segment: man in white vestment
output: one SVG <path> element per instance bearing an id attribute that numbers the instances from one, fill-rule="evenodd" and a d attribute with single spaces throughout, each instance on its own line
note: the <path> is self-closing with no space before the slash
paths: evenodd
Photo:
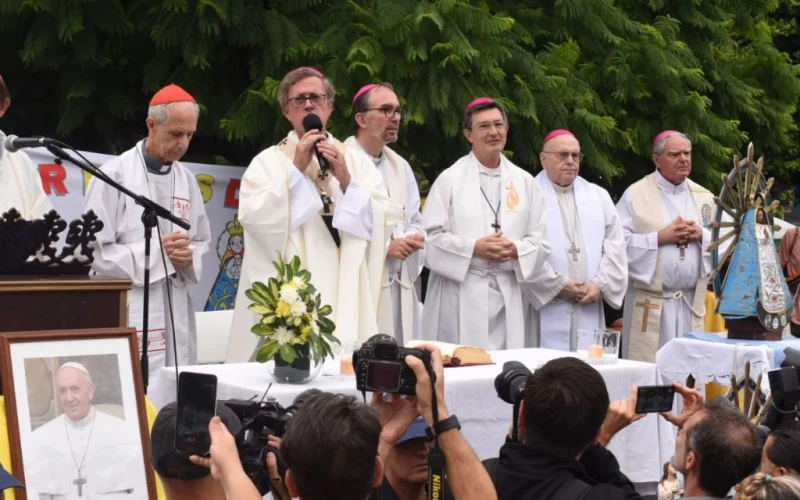
<path id="1" fill-rule="evenodd" d="M 255 157 L 242 178 L 238 217 L 245 231 L 246 246 L 226 362 L 246 362 L 253 357 L 259 339 L 250 330 L 261 318 L 247 308 L 251 302 L 245 294 L 255 281 L 266 282 L 276 274 L 273 264 L 280 253 L 287 261 L 296 255 L 311 275 L 311 281 L 320 294 L 322 303 L 332 306 L 331 318 L 336 325 L 335 335 L 342 341 L 365 340 L 378 332 L 377 319 L 384 264 L 391 231 L 402 216 L 402 206 L 388 198 L 379 172 L 363 151 L 345 146 L 324 129 L 333 108 L 335 92 L 333 85 L 321 72 L 313 68 L 304 67 L 288 72 L 279 86 L 279 101 L 283 114 L 294 127 L 284 140 Z M 304 130 L 303 119 L 313 113 L 319 117 L 323 130 Z M 329 166 L 324 170 L 320 168 L 320 156 Z"/>
<path id="2" fill-rule="evenodd" d="M 6 136 L 0 129 L 0 216 L 13 207 L 19 212 L 22 219 L 31 220 L 38 219 L 51 210 L 52 206 L 42 187 L 41 179 L 37 167 L 23 151 L 9 152 L 2 146 Z M 4 116 L 11 104 L 10 96 L 4 80 L 0 76 L 0 119 Z"/>
<path id="3" fill-rule="evenodd" d="M 147 497 L 145 466 L 138 422 L 131 423 L 97 409 L 92 404 L 94 389 L 91 375 L 82 364 L 69 362 L 62 365 L 55 374 L 58 405 L 62 414 L 32 432 L 31 443 L 22 443 L 26 451 L 24 467 L 27 498 L 38 500 L 105 499 L 141 499 Z"/>
<path id="4" fill-rule="evenodd" d="M 577 351 L 577 330 L 605 329 L 603 299 L 616 309 L 621 308 L 627 285 L 628 275 L 624 235 L 618 214 L 608 192 L 600 186 L 588 182 L 578 175 L 582 155 L 578 139 L 568 130 L 556 129 L 544 137 L 540 159 L 543 169 L 535 178 L 546 205 L 547 234 L 550 247 L 549 259 L 536 274 L 532 283 L 524 288 L 533 308 L 528 327 L 538 336 L 542 348 Z"/>
<path id="5" fill-rule="evenodd" d="M 387 253 L 379 306 L 378 323 L 379 332 L 394 336 L 400 346 L 420 336 L 421 306 L 415 285 L 424 264 L 424 242 L 425 238 L 420 211 L 420 195 L 414 174 L 408 162 L 387 146 L 397 141 L 399 126 L 406 112 L 401 106 L 390 83 L 365 85 L 354 96 L 352 114 L 355 133 L 344 142 L 346 146 L 361 149 L 368 155 L 380 173 L 391 199 L 402 205 L 404 209 L 403 218 L 391 231 L 391 240 Z"/>
<path id="6" fill-rule="evenodd" d="M 691 172 L 691 142 L 683 133 L 669 130 L 656 135 L 653 145 L 653 160 L 657 170 L 626 189 L 617 206 L 626 237 L 630 281 L 624 304 L 623 329 L 623 355 L 631 359 L 653 362 L 657 350 L 667 342 L 689 331 L 702 331 L 705 312 L 705 294 L 711 269 L 711 254 L 706 250 L 711 242 L 711 232 L 707 227 L 714 219 L 716 211 L 712 193 L 687 178 Z"/>
<path id="7" fill-rule="evenodd" d="M 512 349 L 533 346 L 535 338 L 526 338 L 525 313 L 520 285 L 532 278 L 546 260 L 550 249 L 546 236 L 543 199 L 532 176 L 513 164 L 502 154 L 508 131 L 507 115 L 501 105 L 491 98 L 483 97 L 471 102 L 464 111 L 463 133 L 472 146 L 472 151 L 440 174 L 430 190 L 423 212 L 424 229 L 427 233 L 426 264 L 430 271 L 423 317 L 422 338 L 493 349 Z"/>
<path id="8" fill-rule="evenodd" d="M 195 364 L 197 359 L 195 309 L 191 300 L 189 287 L 198 283 L 202 275 L 202 257 L 209 249 L 210 231 L 203 200 L 194 175 L 178 161 L 186 152 L 197 125 L 199 107 L 190 94 L 173 83 L 157 92 L 151 101 L 147 119 L 148 137 L 126 152 L 101 166 L 103 172 L 128 189 L 146 197 L 171 211 L 174 215 L 190 224 L 189 232 L 159 217 L 151 242 L 148 341 L 150 387 L 162 382 L 158 375 L 162 367 L 174 365 L 176 354 L 179 365 Z M 85 198 L 84 211 L 93 210 L 104 224 L 93 245 L 95 249 L 92 271 L 102 276 L 132 280 L 133 286 L 128 296 L 128 325 L 137 329 L 141 344 L 145 258 L 144 226 L 141 219 L 143 210 L 135 201 L 98 179 L 91 179 Z M 170 313 L 175 324 L 173 333 Z M 166 258 L 162 260 L 162 249 Z"/>

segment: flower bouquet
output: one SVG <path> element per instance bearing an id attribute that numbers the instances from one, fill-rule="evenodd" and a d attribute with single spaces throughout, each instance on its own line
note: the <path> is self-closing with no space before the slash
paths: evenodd
<path id="1" fill-rule="evenodd" d="M 256 353 L 256 361 L 267 364 L 274 379 L 283 383 L 306 383 L 318 374 L 324 360 L 328 357 L 333 358 L 331 343 L 341 343 L 333 334 L 336 324 L 328 317 L 332 311 L 331 305 L 322 305 L 320 295 L 310 282 L 311 276 L 309 270 L 301 269 L 299 257 L 295 256 L 287 264 L 279 251 L 277 260 L 273 264 L 277 271 L 277 276 L 269 279 L 267 283 L 255 282 L 245 295 L 254 302 L 248 308 L 260 315 L 262 319 L 251 328 L 252 333 L 262 337 L 263 341 Z"/>

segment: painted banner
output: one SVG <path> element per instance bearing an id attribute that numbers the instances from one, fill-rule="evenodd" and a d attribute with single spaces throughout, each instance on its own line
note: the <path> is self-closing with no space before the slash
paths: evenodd
<path id="1" fill-rule="evenodd" d="M 209 251 L 203 259 L 203 272 L 199 284 L 192 287 L 191 294 L 193 303 L 197 311 L 233 309 L 239 279 L 244 248 L 243 230 L 237 218 L 239 187 L 245 167 L 238 167 L 189 163 L 183 163 L 196 177 L 209 221 L 212 237 Z M 51 154 L 39 149 L 25 151 L 33 162 L 38 165 L 43 187 L 57 212 L 68 222 L 81 217 L 85 194 L 91 175 L 66 162 L 62 165 L 57 164 Z M 86 152 L 80 152 L 94 165 L 100 166 L 114 156 Z M 154 236 L 153 241 L 155 250 L 158 238 Z"/>

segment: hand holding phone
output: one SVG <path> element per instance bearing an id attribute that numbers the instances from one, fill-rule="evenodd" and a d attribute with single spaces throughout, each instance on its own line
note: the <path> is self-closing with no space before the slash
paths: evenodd
<path id="1" fill-rule="evenodd" d="M 635 413 L 662 413 L 671 411 L 674 403 L 675 387 L 671 385 L 663 386 L 639 386 L 637 393 L 637 401 Z"/>
<path id="2" fill-rule="evenodd" d="M 217 379 L 215 375 L 187 372 L 183 372 L 179 375 L 175 443 L 175 453 L 184 456 L 203 456 L 208 454 L 211 444 L 209 432 L 209 423 L 216 414 L 216 401 Z"/>

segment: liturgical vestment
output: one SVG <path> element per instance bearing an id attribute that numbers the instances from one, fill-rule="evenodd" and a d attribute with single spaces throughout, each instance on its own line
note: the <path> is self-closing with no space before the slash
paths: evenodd
<path id="1" fill-rule="evenodd" d="M 627 247 L 630 284 L 625 298 L 624 313 L 623 355 L 631 359 L 654 362 L 657 350 L 670 340 L 691 331 L 702 331 L 705 312 L 705 295 L 709 275 L 712 269 L 710 253 L 706 251 L 711 242 L 711 232 L 708 228 L 716 213 L 713 196 L 708 190 L 688 179 L 676 186 L 656 171 L 627 188 L 616 206 L 624 229 Z M 683 249 L 671 244 L 658 247 L 657 232 L 679 217 L 702 225 L 702 241 L 695 241 Z"/>
<path id="2" fill-rule="evenodd" d="M 424 249 L 411 253 L 406 260 L 386 258 L 379 303 L 378 326 L 380 332 L 393 335 L 400 346 L 420 336 L 421 324 L 421 306 L 415 285 L 424 264 Z M 379 158 L 372 157 L 360 145 L 355 137 L 351 136 L 345 142 L 345 146 L 362 150 L 372 160 L 381 176 L 390 198 L 403 206 L 403 215 L 401 221 L 390 230 L 391 238 L 402 238 L 415 234 L 424 235 L 420 210 L 420 194 L 413 171 L 407 161 L 388 147 L 384 147 Z"/>
<path id="3" fill-rule="evenodd" d="M 287 262 L 296 255 L 311 275 L 311 281 L 320 294 L 322 303 L 333 307 L 331 318 L 337 326 L 334 333 L 341 341 L 365 340 L 378 332 L 377 318 L 384 263 L 391 230 L 402 217 L 402 205 L 394 202 L 387 196 L 380 174 L 364 152 L 345 146 L 329 135 L 326 141 L 337 146 L 339 154 L 344 154 L 351 177 L 350 184 L 344 193 L 332 173 L 325 177 L 326 194 L 334 200 L 332 225 L 338 232 L 340 243 L 339 248 L 323 218 L 325 208 L 318 191 L 319 165 L 315 157 L 304 173 L 293 165 L 294 152 L 299 141 L 294 130 L 280 143 L 262 152 L 254 158 L 243 176 L 240 190 L 239 219 L 245 231 L 245 250 L 226 362 L 245 362 L 253 358 L 259 339 L 250 330 L 261 318 L 247 308 L 251 302 L 245 294 L 255 281 L 266 282 L 277 273 L 273 265 L 279 252 Z"/>
<path id="4" fill-rule="evenodd" d="M 543 170 L 535 179 L 546 203 L 547 236 L 551 247 L 548 259 L 534 277 L 533 282 L 525 287 L 532 309 L 528 327 L 539 339 L 539 347 L 573 351 L 577 350 L 577 330 L 605 329 L 602 300 L 617 309 L 621 307 L 628 281 L 628 272 L 623 230 L 615 206 L 606 190 L 579 177 L 569 186 L 563 187 L 553 184 L 546 174 Z M 601 292 L 601 298 L 593 303 L 583 305 L 565 301 L 557 296 L 569 280 L 595 284 Z"/>
<path id="5" fill-rule="evenodd" d="M 175 354 L 179 365 L 196 364 L 197 354 L 195 316 L 195 307 L 191 301 L 190 286 L 198 283 L 202 275 L 202 258 L 209 248 L 211 236 L 202 196 L 194 175 L 178 161 L 156 173 L 147 168 L 144 141 L 140 141 L 136 146 L 104 164 L 100 169 L 113 179 L 130 190 L 148 197 L 191 225 L 188 235 L 193 253 L 192 264 L 185 268 L 175 268 L 166 254 L 161 254 L 161 234 L 186 231 L 159 217 L 159 227 L 153 229 L 151 243 L 148 338 L 148 349 L 151 386 L 162 382 L 161 367 L 174 365 Z M 104 224 L 93 245 L 95 249 L 92 269 L 96 274 L 107 277 L 132 280 L 133 286 L 128 296 L 128 325 L 136 328 L 141 340 L 143 325 L 145 251 L 144 228 L 141 220 L 143 209 L 133 200 L 99 179 L 92 179 L 88 186 L 83 211 L 93 210 Z M 174 339 L 169 315 L 170 307 L 167 280 L 171 283 L 172 312 L 175 326 Z"/>
<path id="6" fill-rule="evenodd" d="M 2 143 L 7 136 L 0 130 L 0 215 L 6 212 L 11 208 L 15 208 L 24 220 L 32 220 L 41 218 L 44 214 L 52 210 L 52 206 L 43 189 L 38 169 L 24 152 L 9 152 L 3 148 Z"/>
<path id="7" fill-rule="evenodd" d="M 39 500 L 76 500 L 80 498 L 125 499 L 147 499 L 147 488 L 144 465 L 148 457 L 142 455 L 141 435 L 136 421 L 129 425 L 123 420 L 93 408 L 83 420 L 73 421 L 63 414 L 33 431 L 30 443 L 26 444 L 26 455 L 24 465 L 27 498 Z"/>
<path id="8" fill-rule="evenodd" d="M 513 349 L 533 346 L 533 339 L 526 338 L 521 284 L 531 279 L 547 258 L 549 251 L 546 235 L 543 200 L 532 176 L 501 156 L 500 167 L 492 169 L 485 168 L 471 152 L 440 174 L 432 186 L 423 211 L 424 228 L 428 235 L 426 246 L 426 265 L 431 270 L 423 314 L 422 338 L 491 349 Z M 496 232 L 492 225 L 498 222 L 503 236 L 516 244 L 518 259 L 504 262 L 492 262 L 473 255 L 476 240 Z"/>

